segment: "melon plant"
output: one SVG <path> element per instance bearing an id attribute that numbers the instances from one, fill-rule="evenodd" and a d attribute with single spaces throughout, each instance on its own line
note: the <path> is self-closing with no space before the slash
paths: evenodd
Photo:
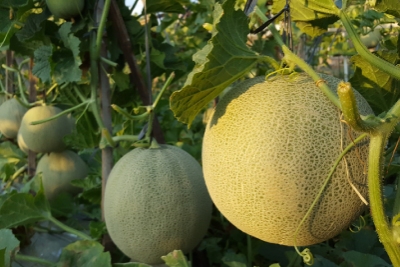
<path id="1" fill-rule="evenodd" d="M 0 105 L 0 131 L 5 137 L 13 139 L 17 137 L 18 130 L 19 130 L 22 118 L 28 109 L 22 105 L 14 98 L 13 98 L 6 101 Z"/>
<path id="2" fill-rule="evenodd" d="M 24 116 L 23 116 L 19 133 L 27 148 L 35 152 L 40 153 L 63 151 L 66 147 L 63 141 L 63 137 L 68 134 L 72 133 L 73 129 L 73 126 L 70 119 L 67 115 L 63 115 L 53 120 L 35 125 L 31 125 L 32 122 L 47 119 L 60 113 L 62 110 L 57 107 L 51 106 L 38 106 L 28 110 Z"/>
<path id="3" fill-rule="evenodd" d="M 84 0 L 66 0 L 68 1 L 60 0 L 46 0 L 46 2 L 47 6 L 50 11 L 56 18 L 60 18 L 67 19 L 79 15 L 82 10 L 83 10 L 84 4 Z"/>
<path id="4" fill-rule="evenodd" d="M 85 178 L 88 174 L 88 168 L 85 162 L 75 152 L 68 150 L 61 152 L 54 152 L 46 154 L 40 159 L 37 166 L 36 173 L 41 173 L 44 190 L 47 199 L 51 200 L 61 193 L 68 193 L 74 195 L 80 192 L 80 188 L 71 185 L 72 180 Z"/>
<path id="5" fill-rule="evenodd" d="M 212 203 L 204 182 L 201 166 L 191 155 L 177 147 L 166 145 L 160 145 L 156 148 L 136 148 L 125 155 L 116 163 L 109 176 L 104 195 L 104 213 L 107 229 L 112 240 L 121 251 L 133 260 L 149 264 L 158 264 L 163 263 L 161 257 L 174 250 L 179 249 L 186 253 L 190 251 L 201 241 L 207 230 L 211 219 Z"/>
<path id="6" fill-rule="evenodd" d="M 358 135 L 342 121 L 340 110 L 330 102 L 307 74 L 300 74 L 296 77 L 280 76 L 267 82 L 264 77 L 258 77 L 244 81 L 228 92 L 218 104 L 214 113 L 207 125 L 203 141 L 202 158 L 205 181 L 213 202 L 225 217 L 241 230 L 264 241 L 289 246 L 308 246 L 331 238 L 338 234 L 360 215 L 365 206 L 360 198 L 350 184 L 350 182 L 365 199 L 367 195 L 367 169 L 368 141 L 364 140 L 348 152 L 336 168 L 328 184 L 311 213 L 300 226 L 302 220 L 315 199 L 335 161 L 342 152 Z M 364 115 L 373 113 L 369 104 L 355 91 L 360 111 Z M 335 92 L 340 79 L 321 74 L 321 76 Z M 296 243 L 293 238 L 299 226 Z"/>

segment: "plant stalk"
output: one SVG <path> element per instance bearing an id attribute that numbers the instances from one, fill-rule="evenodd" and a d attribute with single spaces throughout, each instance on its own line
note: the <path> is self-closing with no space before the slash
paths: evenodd
<path id="1" fill-rule="evenodd" d="M 15 260 L 19 260 L 23 261 L 32 262 L 40 264 L 47 266 L 53 266 L 57 263 L 36 257 L 25 255 L 17 253 L 14 257 Z"/>
<path id="2" fill-rule="evenodd" d="M 47 219 L 63 230 L 67 232 L 77 236 L 84 240 L 92 240 L 94 239 L 90 236 L 80 231 L 66 225 L 60 221 L 51 216 L 50 215 Z"/>
<path id="3" fill-rule="evenodd" d="M 381 185 L 381 177 L 383 162 L 383 157 L 382 157 L 388 134 L 377 134 L 371 136 L 370 143 L 369 155 L 368 178 L 369 195 L 372 218 L 378 234 L 380 241 L 383 245 L 394 267 L 400 267 L 400 251 L 394 238 L 393 237 L 390 225 L 385 214 Z"/>

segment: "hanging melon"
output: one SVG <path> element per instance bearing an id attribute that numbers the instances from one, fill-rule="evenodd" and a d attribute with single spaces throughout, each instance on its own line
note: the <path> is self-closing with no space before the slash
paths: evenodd
<path id="1" fill-rule="evenodd" d="M 161 257 L 174 250 L 180 249 L 185 253 L 189 252 L 201 241 L 207 230 L 211 219 L 212 203 L 207 191 L 204 181 L 201 167 L 197 161 L 186 152 L 176 147 L 168 145 L 160 145 L 160 148 L 137 148 L 128 153 L 119 160 L 111 171 L 105 190 L 104 205 L 104 213 L 107 229 L 113 241 L 122 252 L 135 261 L 141 262 L 153 265 L 163 263 Z"/>
<path id="2" fill-rule="evenodd" d="M 263 76 L 247 80 L 227 92 L 218 104 L 215 111 L 206 128 L 203 143 L 202 158 L 205 180 L 213 202 L 226 218 L 241 230 L 264 241 L 291 246 L 305 246 L 321 242 L 337 235 L 359 216 L 366 207 L 351 185 L 365 198 L 367 197 L 367 168 L 368 140 L 364 140 L 355 147 L 341 160 L 317 204 L 299 229 L 296 244 L 294 240 L 295 232 L 317 195 L 335 161 L 347 145 L 351 144 L 358 134 L 341 121 L 341 111 L 330 102 L 309 76 L 303 73 L 295 77 L 279 76 L 267 82 Z M 373 113 L 369 105 L 361 95 L 355 92 L 361 113 L 365 115 Z M 340 79 L 325 75 L 321 75 L 335 92 Z"/>

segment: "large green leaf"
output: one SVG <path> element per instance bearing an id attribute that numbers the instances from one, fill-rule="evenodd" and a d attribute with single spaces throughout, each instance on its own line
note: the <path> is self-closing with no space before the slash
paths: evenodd
<path id="1" fill-rule="evenodd" d="M 151 267 L 151 265 L 144 264 L 144 263 L 133 262 L 129 262 L 127 263 L 117 263 L 113 264 L 113 267 Z"/>
<path id="2" fill-rule="evenodd" d="M 334 1 L 330 0 L 299 0 L 295 1 L 290 1 L 290 12 L 291 18 L 301 30 L 303 32 L 313 37 L 315 37 L 321 34 L 327 30 L 328 26 L 338 20 L 339 9 L 335 6 Z M 272 12 L 277 13 L 284 8 L 286 4 L 286 0 L 278 0 L 273 2 Z"/>
<path id="3" fill-rule="evenodd" d="M 71 32 L 72 23 L 68 22 L 62 25 L 59 30 L 59 34 L 64 45 L 65 49 L 58 51 L 53 53 L 52 60 L 55 64 L 54 73 L 54 77 L 57 83 L 61 84 L 71 82 L 79 82 L 81 79 L 82 72 L 79 67 L 82 63 L 81 59 L 79 54 L 80 50 L 79 46 L 81 41 L 76 37 Z"/>
<path id="4" fill-rule="evenodd" d="M 50 60 L 53 52 L 53 49 L 51 45 L 47 46 L 42 46 L 38 48 L 38 49 L 34 51 L 34 61 L 35 63 L 33 67 L 32 72 L 35 76 L 42 80 L 42 82 L 46 83 L 47 82 L 51 82 L 51 64 Z"/>
<path id="5" fill-rule="evenodd" d="M 17 249 L 18 249 L 20 243 L 19 241 L 14 235 L 10 229 L 0 229 L 0 266 L 9 267 L 10 265 L 10 259 L 11 257 L 13 252 Z"/>
<path id="6" fill-rule="evenodd" d="M 400 6 L 398 0 L 371 0 L 367 2 L 371 7 L 380 12 L 384 12 L 393 15 L 398 18 L 400 17 Z"/>
<path id="7" fill-rule="evenodd" d="M 30 193 L 18 193 L 11 195 L 5 200 L 0 208 L 0 228 L 10 228 L 15 227 L 20 225 L 24 225 L 36 222 L 42 220 L 47 219 L 51 217 L 50 208 L 49 204 L 44 195 L 43 187 L 42 185 L 40 189 L 34 198 Z"/>
<path id="8" fill-rule="evenodd" d="M 356 54 L 351 60 L 356 68 L 353 76 L 350 80 L 351 84 L 357 91 L 361 93 L 371 106 L 376 114 L 389 110 L 400 97 L 400 86 L 399 82 L 395 80 L 388 74 L 380 70 L 376 67 L 372 65 L 360 56 Z M 397 54 L 393 52 L 383 51 L 376 55 L 395 65 L 397 58 Z"/>
<path id="9" fill-rule="evenodd" d="M 185 123 L 191 124 L 198 112 L 233 82 L 248 73 L 261 57 L 246 46 L 247 36 L 249 32 L 247 18 L 241 10 L 234 10 L 234 0 L 227 0 L 223 5 L 216 3 L 213 15 L 214 19 L 214 29 L 212 38 L 205 47 L 192 57 L 196 64 L 193 70 L 189 75 L 183 88 L 179 91 L 175 92 L 171 95 L 170 102 L 171 109 L 178 120 Z"/>
<path id="10" fill-rule="evenodd" d="M 90 267 L 94 266 L 99 267 L 111 267 L 111 258 L 109 252 L 103 252 L 104 250 L 103 246 L 99 243 L 95 241 L 84 240 L 75 242 L 65 247 L 62 251 L 59 261 L 56 266 L 57 267 L 71 266 L 78 267 Z"/>
<path id="11" fill-rule="evenodd" d="M 348 265 L 340 265 L 343 266 L 366 266 L 387 267 L 391 267 L 392 265 L 387 263 L 381 258 L 375 255 L 370 254 L 366 254 L 355 251 L 347 251 L 342 254 L 343 257 L 346 263 L 350 264 Z"/>
<path id="12" fill-rule="evenodd" d="M 166 13 L 183 13 L 185 10 L 183 6 L 181 6 L 190 3 L 190 1 L 186 0 L 148 0 L 146 1 L 147 13 L 165 12 Z"/>

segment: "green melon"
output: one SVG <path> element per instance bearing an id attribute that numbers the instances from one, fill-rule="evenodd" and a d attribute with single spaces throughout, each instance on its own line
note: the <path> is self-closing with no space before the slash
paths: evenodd
<path id="1" fill-rule="evenodd" d="M 5 137 L 13 139 L 17 137 L 18 130 L 19 130 L 22 118 L 28 109 L 22 105 L 14 98 L 13 98 L 6 101 L 0 105 L 0 131 Z"/>
<path id="2" fill-rule="evenodd" d="M 207 230 L 211 219 L 212 203 L 207 191 L 204 181 L 201 167 L 197 161 L 186 152 L 176 147 L 168 145 L 162 145 L 158 148 L 136 148 L 125 155 L 116 163 L 109 176 L 105 191 L 104 202 L 104 213 L 106 225 L 111 238 L 120 250 L 133 260 L 153 265 L 163 263 L 161 257 L 174 250 L 179 249 L 186 253 L 190 251 L 201 241 Z"/>
<path id="3" fill-rule="evenodd" d="M 46 0 L 46 3 L 48 8 L 53 15 L 57 18 L 61 18 L 66 19 L 79 15 L 81 11 L 82 12 L 84 5 L 85 1 L 83 0 Z"/>
<path id="4" fill-rule="evenodd" d="M 37 121 L 49 118 L 61 112 L 61 109 L 53 106 L 39 106 L 30 109 L 24 116 L 22 120 L 19 132 L 26 145 L 27 148 L 35 152 L 39 153 L 56 152 L 64 150 L 66 147 L 63 141 L 63 137 L 68 134 L 72 133 L 73 127 L 70 120 L 66 114 L 56 119 L 37 125 L 30 125 L 31 122 Z"/>
<path id="5" fill-rule="evenodd" d="M 271 81 L 266 81 L 262 76 L 244 81 L 227 93 L 218 104 L 214 113 L 206 128 L 203 141 L 202 158 L 205 181 L 213 201 L 222 214 L 240 230 L 267 242 L 290 246 L 294 245 L 294 233 L 317 195 L 335 161 L 345 147 L 353 141 L 348 134 L 354 139 L 359 135 L 341 122 L 341 112 L 327 98 L 308 75 L 303 73 L 294 78 L 279 76 Z M 353 221 L 366 207 L 349 184 L 348 178 L 363 196 L 367 196 L 367 172 L 368 139 L 347 154 L 337 167 L 322 197 L 300 228 L 296 245 L 306 246 L 324 241 L 337 235 Z M 369 105 L 359 94 L 355 92 L 361 113 L 365 115 L 373 113 Z M 340 80 L 333 77 L 320 74 L 335 91 Z"/>
<path id="6" fill-rule="evenodd" d="M 4 94 L 0 93 L 0 107 L 7 99 L 7 98 L 6 94 L 2 93 Z"/>
<path id="7" fill-rule="evenodd" d="M 42 180 L 45 194 L 48 200 L 51 200 L 61 193 L 68 193 L 74 195 L 80 192 L 80 188 L 71 185 L 72 180 L 85 178 L 88 174 L 88 168 L 84 161 L 74 152 L 68 150 L 58 153 L 54 152 L 44 155 L 39 161 L 37 166 L 36 173 L 42 173 Z"/>

